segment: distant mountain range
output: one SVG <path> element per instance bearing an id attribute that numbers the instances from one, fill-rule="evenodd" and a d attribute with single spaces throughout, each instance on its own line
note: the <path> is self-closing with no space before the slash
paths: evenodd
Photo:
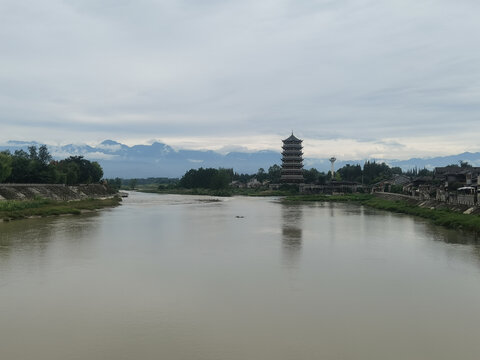
<path id="1" fill-rule="evenodd" d="M 219 167 L 232 168 L 239 173 L 255 173 L 260 167 L 266 170 L 274 164 L 281 164 L 281 151 L 234 152 L 223 154 L 209 150 L 175 150 L 166 144 L 156 142 L 150 145 L 142 145 L 128 146 L 112 140 L 106 140 L 96 146 L 82 145 L 76 145 L 52 146 L 47 144 L 49 150 L 55 159 L 62 159 L 70 156 L 81 155 L 90 160 L 98 161 L 104 169 L 104 177 L 109 178 L 117 177 L 128 178 L 167 177 L 181 177 L 188 169 L 203 167 Z M 385 162 L 392 166 L 398 166 L 403 169 L 420 168 L 431 168 L 456 163 L 462 160 L 476 166 L 480 166 L 480 153 L 472 153 L 466 152 L 461 154 L 448 156 L 428 158 L 415 158 L 407 160 L 376 160 Z M 314 167 L 320 171 L 329 171 L 330 163 L 328 159 L 307 158 L 303 160 L 306 169 Z M 42 143 L 32 142 L 10 141 L 5 145 L 0 147 L 0 151 L 7 150 L 13 151 L 21 149 L 26 150 L 28 146 L 34 145 L 38 147 Z M 337 169 L 347 164 L 362 164 L 368 159 L 358 160 L 339 160 L 334 164 Z"/>

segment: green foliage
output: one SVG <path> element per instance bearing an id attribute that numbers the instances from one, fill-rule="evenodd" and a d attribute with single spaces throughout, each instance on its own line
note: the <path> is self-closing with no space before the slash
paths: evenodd
<path id="1" fill-rule="evenodd" d="M 5 181 L 12 183 L 53 183 L 57 182 L 59 175 L 57 170 L 51 162 L 51 157 L 45 145 L 42 145 L 38 152 L 36 146 L 30 146 L 28 153 L 22 150 L 18 150 L 12 155 L 8 154 L 11 158 L 11 164 L 12 170 L 9 176 Z"/>
<path id="2" fill-rule="evenodd" d="M 135 189 L 136 185 L 137 187 L 137 179 L 130 179 L 129 184 L 130 189 L 133 189 L 131 190 Z"/>
<path id="3" fill-rule="evenodd" d="M 9 152 L 0 152 L 0 183 L 5 181 L 11 174 L 12 172 L 12 158 Z"/>
<path id="4" fill-rule="evenodd" d="M 121 188 L 122 184 L 122 179 L 117 177 L 118 178 L 112 179 L 106 179 L 107 184 L 112 190 L 117 191 Z"/>
<path id="5" fill-rule="evenodd" d="M 63 175 L 64 182 L 69 185 L 81 183 L 86 184 L 99 182 L 103 175 L 103 170 L 97 162 L 91 162 L 87 160 L 82 156 L 70 156 L 69 158 L 62 160 L 58 163 L 58 168 Z"/>
<path id="6" fill-rule="evenodd" d="M 433 175 L 433 171 L 431 171 L 425 168 L 418 170 L 415 166 L 415 168 L 409 170 L 404 173 L 407 176 L 411 177 L 423 176 L 427 176 L 432 177 Z M 458 166 L 456 165 L 455 165 L 456 167 Z"/>
<path id="7" fill-rule="evenodd" d="M 459 163 L 461 168 L 465 169 L 468 168 L 472 168 L 473 166 L 466 161 L 464 161 L 460 160 Z"/>
<path id="8" fill-rule="evenodd" d="M 256 178 L 259 182 L 263 182 L 268 179 L 268 175 L 263 168 L 259 168 L 257 174 L 256 173 Z"/>
<path id="9" fill-rule="evenodd" d="M 232 180 L 234 181 L 238 181 L 246 184 L 247 182 L 255 177 L 255 174 L 247 174 L 241 173 L 241 174 L 234 172 Z"/>
<path id="10" fill-rule="evenodd" d="M 183 188 L 190 189 L 196 188 L 211 189 L 217 190 L 220 189 L 226 189 L 232 180 L 233 176 L 233 169 L 228 169 L 200 168 L 198 169 L 192 169 L 186 172 L 184 176 L 180 179 L 179 186 Z"/>
<path id="11" fill-rule="evenodd" d="M 38 152 L 38 157 L 34 160 L 38 160 L 39 161 L 41 165 L 46 166 L 51 162 L 53 158 L 52 157 L 48 151 L 48 150 L 46 145 L 41 145 Z"/>
<path id="12" fill-rule="evenodd" d="M 270 166 L 268 170 L 268 177 L 267 177 L 270 182 L 276 184 L 280 183 L 281 175 L 281 168 L 279 165 L 275 164 L 271 166 Z"/>
<path id="13" fill-rule="evenodd" d="M 308 170 L 304 169 L 303 171 L 303 175 L 305 183 L 310 184 L 315 184 L 318 182 L 320 177 L 322 173 L 320 173 L 317 169 L 313 168 L 312 168 Z"/>
<path id="14" fill-rule="evenodd" d="M 336 174 L 339 174 L 343 180 L 361 183 L 362 181 L 362 169 L 360 165 L 354 165 L 346 164 L 345 166 L 337 170 Z"/>
<path id="15" fill-rule="evenodd" d="M 388 165 L 384 163 L 379 163 L 367 161 L 364 165 L 363 170 L 363 180 L 365 184 L 373 184 L 381 181 L 387 179 L 391 178 L 392 174 L 392 171 Z"/>
<path id="16" fill-rule="evenodd" d="M 85 159 L 81 156 L 71 157 L 59 162 L 53 161 L 46 145 L 42 145 L 37 151 L 37 146 L 30 146 L 27 152 L 23 150 L 16 150 L 13 155 L 8 152 L 4 152 L 0 153 L 0 182 L 21 183 L 64 183 L 70 185 L 81 183 L 94 183 L 99 181 L 103 176 L 103 171 L 98 162 L 91 162 Z"/>
<path id="17" fill-rule="evenodd" d="M 92 210 L 119 205 L 121 201 L 121 199 L 117 197 L 106 199 L 91 199 L 75 201 L 57 201 L 44 199 L 26 200 L 21 201 L 11 200 L 0 202 L 0 219 L 8 220 L 19 219 L 34 216 L 48 216 L 66 214 L 70 214 L 77 215 L 86 210 Z"/>
<path id="18" fill-rule="evenodd" d="M 228 188 L 229 185 L 232 180 L 233 174 L 233 170 L 231 169 L 225 169 L 221 168 L 217 170 L 217 171 L 212 177 L 211 181 L 210 182 L 210 188 L 213 189 L 224 189 Z"/>
<path id="19" fill-rule="evenodd" d="M 402 175 L 403 173 L 402 169 L 399 167 L 393 167 L 391 168 L 392 174 L 398 175 Z"/>

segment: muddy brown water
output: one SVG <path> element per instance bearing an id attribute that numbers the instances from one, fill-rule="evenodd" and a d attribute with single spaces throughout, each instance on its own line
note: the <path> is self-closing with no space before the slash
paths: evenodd
<path id="1" fill-rule="evenodd" d="M 480 350 L 480 248 L 474 236 L 433 226 L 423 220 L 347 204 L 319 203 L 287 206 L 271 198 L 229 198 L 213 201 L 207 197 L 131 193 L 121 207 L 79 216 L 24 220 L 0 224 L 0 360 L 49 359 L 200 359 L 204 360 L 361 359 L 479 359 Z"/>

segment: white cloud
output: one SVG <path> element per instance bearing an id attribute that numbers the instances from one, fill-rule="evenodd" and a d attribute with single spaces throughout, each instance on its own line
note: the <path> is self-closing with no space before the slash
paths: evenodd
<path id="1" fill-rule="evenodd" d="M 54 158 L 61 159 L 67 158 L 71 156 L 83 156 L 88 159 L 91 160 L 112 160 L 119 157 L 117 156 L 119 155 L 107 154 L 98 151 L 92 152 L 77 151 L 73 152 L 65 151 L 60 149 L 52 148 L 54 147 L 49 147 L 51 153 Z"/>
<path id="2" fill-rule="evenodd" d="M 105 150 L 110 151 L 112 152 L 117 151 L 121 149 L 121 144 L 105 144 L 101 143 L 97 145 L 96 144 L 96 148 Z"/>

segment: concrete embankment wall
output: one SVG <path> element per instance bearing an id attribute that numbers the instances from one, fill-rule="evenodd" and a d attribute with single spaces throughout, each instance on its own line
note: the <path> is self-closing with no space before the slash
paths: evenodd
<path id="1" fill-rule="evenodd" d="M 105 186 L 101 184 L 93 184 L 72 186 L 68 186 L 60 184 L 0 184 L 0 201 L 5 200 L 24 200 L 38 198 L 38 197 L 43 198 L 57 200 L 78 200 L 90 198 L 104 198 L 113 196 L 115 193 L 111 191 Z"/>

